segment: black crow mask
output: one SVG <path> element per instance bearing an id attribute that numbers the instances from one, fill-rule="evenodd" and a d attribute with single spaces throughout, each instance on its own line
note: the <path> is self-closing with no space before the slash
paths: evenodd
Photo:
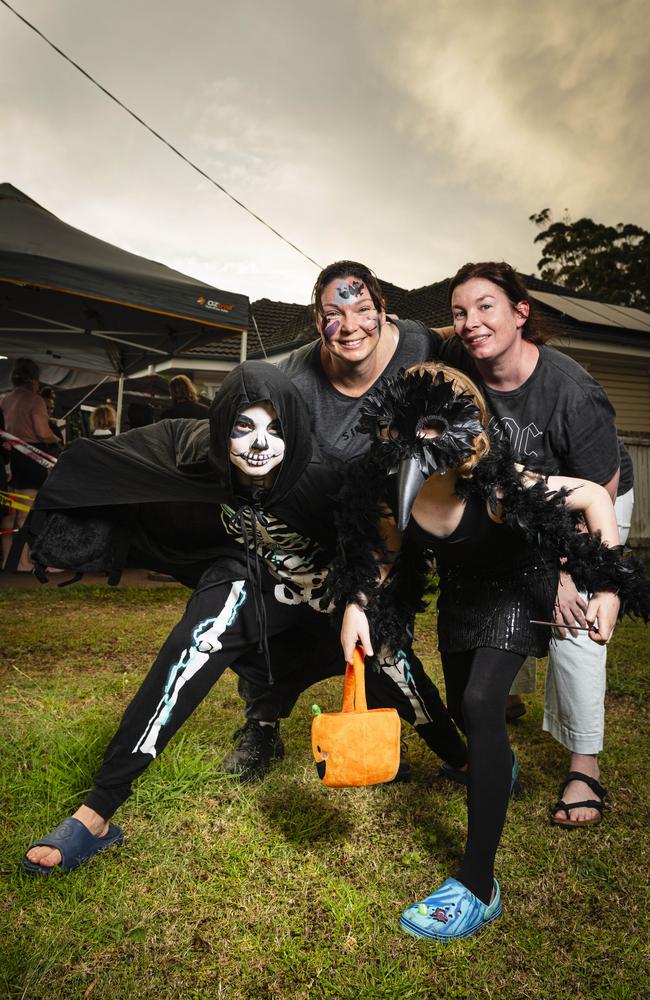
<path id="1" fill-rule="evenodd" d="M 448 469 L 457 467 L 475 451 L 475 437 L 484 430 L 475 401 L 469 394 L 456 390 L 441 372 L 406 373 L 403 369 L 396 377 L 383 377 L 376 390 L 368 396 L 360 411 L 359 430 L 373 437 L 372 456 L 388 474 L 398 474 L 398 525 L 402 531 L 408 522 L 412 506 L 424 481 L 432 475 L 445 473 Z M 436 437 L 419 436 L 424 429 L 437 430 Z"/>

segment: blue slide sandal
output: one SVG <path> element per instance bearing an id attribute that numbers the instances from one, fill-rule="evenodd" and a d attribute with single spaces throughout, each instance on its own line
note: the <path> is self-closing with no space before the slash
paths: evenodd
<path id="1" fill-rule="evenodd" d="M 72 871 L 101 851 L 122 844 L 124 839 L 123 831 L 118 825 L 110 824 L 106 836 L 96 837 L 78 820 L 70 816 L 64 820 L 48 834 L 30 846 L 28 850 L 40 846 L 46 846 L 58 849 L 62 857 L 61 864 L 51 867 L 46 867 L 28 860 L 27 853 L 23 856 L 21 863 L 23 870 L 31 875 L 49 875 L 58 868 L 64 872 Z"/>

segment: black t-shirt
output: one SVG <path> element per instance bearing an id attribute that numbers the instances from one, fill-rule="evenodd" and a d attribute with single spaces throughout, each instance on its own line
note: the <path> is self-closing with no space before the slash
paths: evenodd
<path id="1" fill-rule="evenodd" d="M 602 484 L 609 482 L 621 464 L 615 422 L 615 412 L 603 388 L 577 362 L 551 347 L 538 345 L 539 357 L 536 367 L 527 380 L 515 390 L 502 392 L 490 388 L 483 383 L 475 366 L 458 341 L 454 339 L 441 347 L 441 359 L 469 374 L 481 390 L 491 413 L 490 430 L 492 434 L 508 436 L 519 461 L 535 470 L 587 479 Z"/>
<path id="2" fill-rule="evenodd" d="M 205 419 L 209 417 L 209 407 L 196 401 L 185 401 L 174 403 L 163 411 L 161 415 L 161 419 L 176 419 L 180 418 Z"/>
<path id="3" fill-rule="evenodd" d="M 538 362 L 534 371 L 522 386 L 510 392 L 497 392 L 484 384 L 473 362 L 456 337 L 445 339 L 418 321 L 394 320 L 400 334 L 397 350 L 383 374 L 394 375 L 402 368 L 429 360 L 439 360 L 470 375 L 484 395 L 491 414 L 491 431 L 507 435 L 513 444 L 517 458 L 528 466 L 552 474 L 582 477 L 602 484 L 610 481 L 621 464 L 620 496 L 634 485 L 631 463 L 623 444 L 617 440 L 614 410 L 603 388 L 575 361 L 553 348 L 540 345 Z M 310 410 L 313 430 L 325 451 L 345 460 L 359 457 L 370 446 L 370 438 L 355 431 L 360 407 L 374 386 L 360 397 L 348 397 L 334 388 L 325 374 L 320 360 L 321 340 L 294 351 L 280 366 L 298 387 Z"/>
<path id="4" fill-rule="evenodd" d="M 297 386 L 310 411 L 313 430 L 325 453 L 346 461 L 359 457 L 370 447 L 370 438 L 356 430 L 359 417 L 359 409 L 367 396 L 376 386 L 371 386 L 362 396 L 356 397 L 347 396 L 334 388 L 323 370 L 320 358 L 321 344 L 319 340 L 297 350 L 279 365 Z M 399 341 L 394 354 L 382 375 L 396 375 L 399 370 L 426 361 L 435 359 L 440 349 L 441 337 L 419 321 L 403 320 L 393 320 L 393 324 L 399 330 Z"/>

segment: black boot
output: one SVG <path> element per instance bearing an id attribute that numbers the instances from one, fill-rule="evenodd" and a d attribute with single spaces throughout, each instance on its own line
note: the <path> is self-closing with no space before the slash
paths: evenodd
<path id="1" fill-rule="evenodd" d="M 263 777 L 269 770 L 274 762 L 284 757 L 284 746 L 279 733 L 279 724 L 271 725 L 262 725 L 256 720 L 248 720 L 245 725 L 234 733 L 235 749 L 225 757 L 221 765 L 221 771 L 238 777 L 240 781 L 244 782 Z"/>

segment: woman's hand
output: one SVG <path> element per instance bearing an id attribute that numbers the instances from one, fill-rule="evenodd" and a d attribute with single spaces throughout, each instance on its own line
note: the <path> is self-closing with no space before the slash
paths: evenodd
<path id="1" fill-rule="evenodd" d="M 586 627 L 588 623 L 585 618 L 587 603 L 583 597 L 577 590 L 571 576 L 561 571 L 559 581 L 554 612 L 554 620 L 557 626 L 557 630 L 561 638 L 566 638 L 568 628 L 574 639 L 579 634 L 574 626 Z"/>
<path id="2" fill-rule="evenodd" d="M 359 642 L 363 646 L 365 654 L 369 656 L 374 655 L 370 638 L 369 623 L 364 610 L 357 604 L 352 603 L 347 605 L 343 618 L 341 633 L 341 643 L 346 662 L 351 664 L 355 647 Z"/>
<path id="3" fill-rule="evenodd" d="M 611 592 L 600 592 L 592 596 L 585 613 L 585 619 L 590 627 L 589 638 L 600 644 L 608 644 L 615 627 L 620 606 L 620 601 L 617 595 Z M 598 628 L 593 627 L 597 618 Z"/>

